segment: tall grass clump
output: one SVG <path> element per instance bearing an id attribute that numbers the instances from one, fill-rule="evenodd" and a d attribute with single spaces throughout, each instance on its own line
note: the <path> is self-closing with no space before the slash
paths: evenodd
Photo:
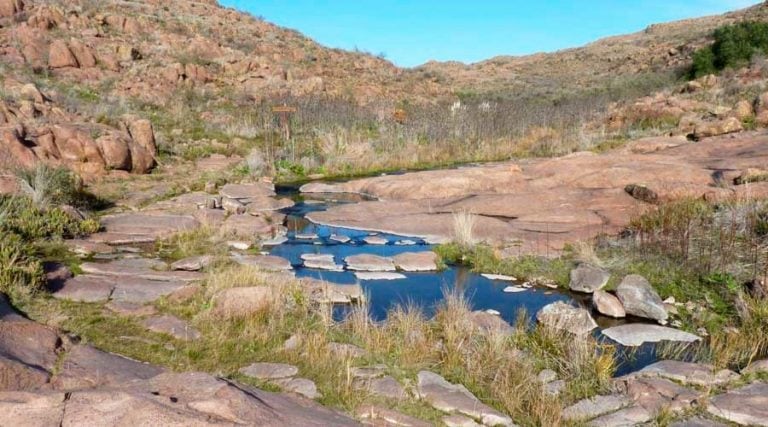
<path id="1" fill-rule="evenodd" d="M 461 211 L 453 214 L 453 236 L 454 240 L 461 248 L 468 249 L 473 247 L 476 244 L 474 232 L 477 220 L 477 216 L 467 211 Z"/>

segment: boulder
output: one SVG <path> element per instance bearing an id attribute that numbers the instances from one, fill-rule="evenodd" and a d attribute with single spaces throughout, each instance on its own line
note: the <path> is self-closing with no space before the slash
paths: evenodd
<path id="1" fill-rule="evenodd" d="M 768 384 L 764 383 L 754 383 L 710 398 L 707 407 L 707 411 L 711 414 L 737 424 L 744 425 L 768 425 Z"/>
<path id="2" fill-rule="evenodd" d="M 48 64 L 50 68 L 74 68 L 78 67 L 78 62 L 68 46 L 63 40 L 55 40 L 50 44 L 48 55 Z"/>
<path id="3" fill-rule="evenodd" d="M 754 116 L 754 111 L 752 103 L 746 100 L 742 100 L 737 102 L 733 110 L 735 117 L 740 120 L 744 120 Z"/>
<path id="4" fill-rule="evenodd" d="M 600 290 L 594 292 L 592 299 L 593 306 L 598 312 L 606 316 L 617 318 L 623 318 L 627 315 L 623 306 L 617 297 L 607 292 Z"/>
<path id="5" fill-rule="evenodd" d="M 729 118 L 713 122 L 703 122 L 696 125 L 693 134 L 694 139 L 699 139 L 721 135 L 737 132 L 741 132 L 743 128 L 742 122 L 738 119 L 734 117 L 727 117 Z"/>
<path id="6" fill-rule="evenodd" d="M 500 425 L 508 426 L 513 425 L 512 420 L 507 416 L 482 403 L 468 390 L 462 384 L 452 384 L 439 375 L 429 371 L 420 371 L 417 376 L 417 392 L 420 399 L 424 400 L 436 409 L 450 413 L 460 413 L 482 421 L 483 424 L 491 426 Z"/>
<path id="7" fill-rule="evenodd" d="M 190 271 L 198 271 L 203 269 L 209 266 L 213 259 L 211 255 L 202 255 L 200 256 L 195 256 L 182 259 L 175 262 L 171 264 L 171 269 L 175 270 Z"/>
<path id="8" fill-rule="evenodd" d="M 82 42 L 76 39 L 72 39 L 69 43 L 69 48 L 72 54 L 75 58 L 78 66 L 81 68 L 88 68 L 95 67 L 97 63 L 96 59 L 92 51 L 91 47 L 87 46 Z"/>
<path id="9" fill-rule="evenodd" d="M 491 314 L 485 311 L 474 311 L 469 314 L 469 319 L 476 329 L 482 333 L 490 333 L 506 335 L 510 335 L 514 332 L 514 328 L 507 322 L 498 315 Z"/>
<path id="10" fill-rule="evenodd" d="M 763 169 L 759 168 L 746 168 L 741 172 L 739 176 L 734 179 L 734 185 L 741 185 L 756 182 L 764 181 L 768 181 L 768 170 Z"/>
<path id="11" fill-rule="evenodd" d="M 664 321 L 668 319 L 668 314 L 661 299 L 646 279 L 639 275 L 632 274 L 625 277 L 616 289 L 616 295 L 621 302 L 627 314 L 659 321 Z"/>
<path id="12" fill-rule="evenodd" d="M 569 288 L 572 290 L 577 292 L 592 293 L 603 288 L 607 283 L 610 277 L 610 273 L 603 269 L 593 265 L 585 263 L 582 263 L 576 268 L 570 271 L 570 279 Z"/>
<path id="13" fill-rule="evenodd" d="M 224 317 L 244 317 L 252 315 L 261 311 L 273 303 L 274 299 L 274 294 L 271 287 L 266 286 L 255 286 L 251 287 L 241 287 L 225 289 L 220 291 L 214 296 L 213 301 L 214 306 L 212 310 L 213 314 Z"/>
<path id="14" fill-rule="evenodd" d="M 654 204 L 658 202 L 659 198 L 658 194 L 653 190 L 644 185 L 634 184 L 630 184 L 624 187 L 625 192 L 634 198 L 641 201 L 648 203 Z"/>
<path id="15" fill-rule="evenodd" d="M 764 359 L 762 360 L 758 360 L 752 362 L 741 372 L 747 374 L 753 374 L 762 372 L 764 373 L 768 373 L 768 359 Z"/>
<path id="16" fill-rule="evenodd" d="M 126 141 L 118 138 L 112 134 L 107 134 L 96 139 L 96 143 L 101 151 L 107 168 L 130 171 L 133 165 L 129 145 Z"/>
<path id="17" fill-rule="evenodd" d="M 562 301 L 558 301 L 547 305 L 540 310 L 536 316 L 538 322 L 548 327 L 561 330 L 564 330 L 576 335 L 586 335 L 598 326 L 587 310 L 582 308 L 578 308 Z"/>
<path id="18" fill-rule="evenodd" d="M 699 341 L 701 338 L 693 334 L 683 331 L 658 325 L 635 323 L 637 324 L 626 324 L 601 330 L 604 335 L 625 346 L 639 346 L 646 342 L 653 343 L 664 341 L 691 342 Z"/>
<path id="19" fill-rule="evenodd" d="M 23 11 L 25 7 L 25 2 L 22 0 L 0 0 L 0 17 L 11 17 Z"/>

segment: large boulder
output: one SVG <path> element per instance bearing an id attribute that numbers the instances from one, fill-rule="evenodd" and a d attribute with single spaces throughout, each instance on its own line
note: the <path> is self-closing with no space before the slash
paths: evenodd
<path id="1" fill-rule="evenodd" d="M 96 58 L 92 52 L 92 48 L 88 46 L 79 40 L 73 38 L 69 43 L 69 49 L 75 58 L 79 67 L 84 68 L 88 68 L 95 67 L 97 63 Z"/>
<path id="2" fill-rule="evenodd" d="M 598 326 L 587 310 L 582 308 L 578 308 L 564 302 L 558 301 L 542 308 L 536 315 L 537 321 L 548 327 L 560 330 L 564 330 L 577 335 L 586 335 Z"/>
<path id="3" fill-rule="evenodd" d="M 600 290 L 594 292 L 592 299 L 593 305 L 598 312 L 606 316 L 617 318 L 623 318 L 626 316 L 626 312 L 623 306 L 617 297 L 607 292 Z"/>
<path id="4" fill-rule="evenodd" d="M 48 64 L 50 68 L 75 68 L 79 66 L 76 58 L 71 51 L 68 45 L 63 40 L 55 40 L 50 45 L 48 53 Z"/>
<path id="5" fill-rule="evenodd" d="M 10 17 L 23 11 L 25 7 L 25 2 L 22 0 L 0 0 L 0 17 Z"/>
<path id="6" fill-rule="evenodd" d="M 639 275 L 632 274 L 625 277 L 616 289 L 616 295 L 621 302 L 627 314 L 659 321 L 664 321 L 668 319 L 668 314 L 661 299 L 646 279 Z"/>
<path id="7" fill-rule="evenodd" d="M 570 272 L 570 279 L 569 288 L 572 290 L 577 292 L 592 293 L 603 288 L 607 283 L 610 277 L 610 273 L 599 267 L 587 263 L 583 263 Z"/>
<path id="8" fill-rule="evenodd" d="M 740 120 L 735 117 L 729 117 L 725 119 L 713 122 L 703 122 L 696 125 L 693 134 L 694 139 L 699 139 L 743 131 L 743 126 Z"/>
<path id="9" fill-rule="evenodd" d="M 119 139 L 116 135 L 108 134 L 95 139 L 101 151 L 107 167 L 113 169 L 130 171 L 132 168 L 132 162 L 131 153 L 128 144 L 125 140 Z"/>

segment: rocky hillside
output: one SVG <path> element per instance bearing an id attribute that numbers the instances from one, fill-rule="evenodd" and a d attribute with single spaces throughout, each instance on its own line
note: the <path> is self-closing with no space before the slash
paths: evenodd
<path id="1" fill-rule="evenodd" d="M 432 75 L 456 92 L 473 93 L 513 93 L 526 96 L 555 95 L 579 90 L 601 88 L 631 83 L 640 84 L 640 79 L 648 80 L 650 75 L 664 75 L 668 73 L 678 73 L 689 66 L 693 52 L 708 41 L 714 29 L 720 26 L 741 21 L 768 19 L 768 5 L 762 3 L 752 7 L 726 14 L 652 25 L 640 32 L 601 39 L 585 46 L 551 53 L 543 53 L 517 57 L 509 56 L 500 56 L 472 64 L 465 64 L 457 62 L 431 62 L 419 67 L 421 71 Z"/>

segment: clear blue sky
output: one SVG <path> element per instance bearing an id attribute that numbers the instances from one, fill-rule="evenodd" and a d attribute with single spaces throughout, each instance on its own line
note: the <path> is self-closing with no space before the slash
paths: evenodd
<path id="1" fill-rule="evenodd" d="M 416 66 L 429 60 L 474 62 L 500 55 L 519 55 L 578 46 L 602 37 L 638 31 L 653 23 L 720 13 L 760 3 L 756 0 L 467 0 L 379 0 L 219 0 L 221 4 L 249 12 L 279 25 L 297 30 L 326 46 L 348 49 L 358 48 L 376 54 L 383 52 L 388 59 L 401 66 Z"/>

